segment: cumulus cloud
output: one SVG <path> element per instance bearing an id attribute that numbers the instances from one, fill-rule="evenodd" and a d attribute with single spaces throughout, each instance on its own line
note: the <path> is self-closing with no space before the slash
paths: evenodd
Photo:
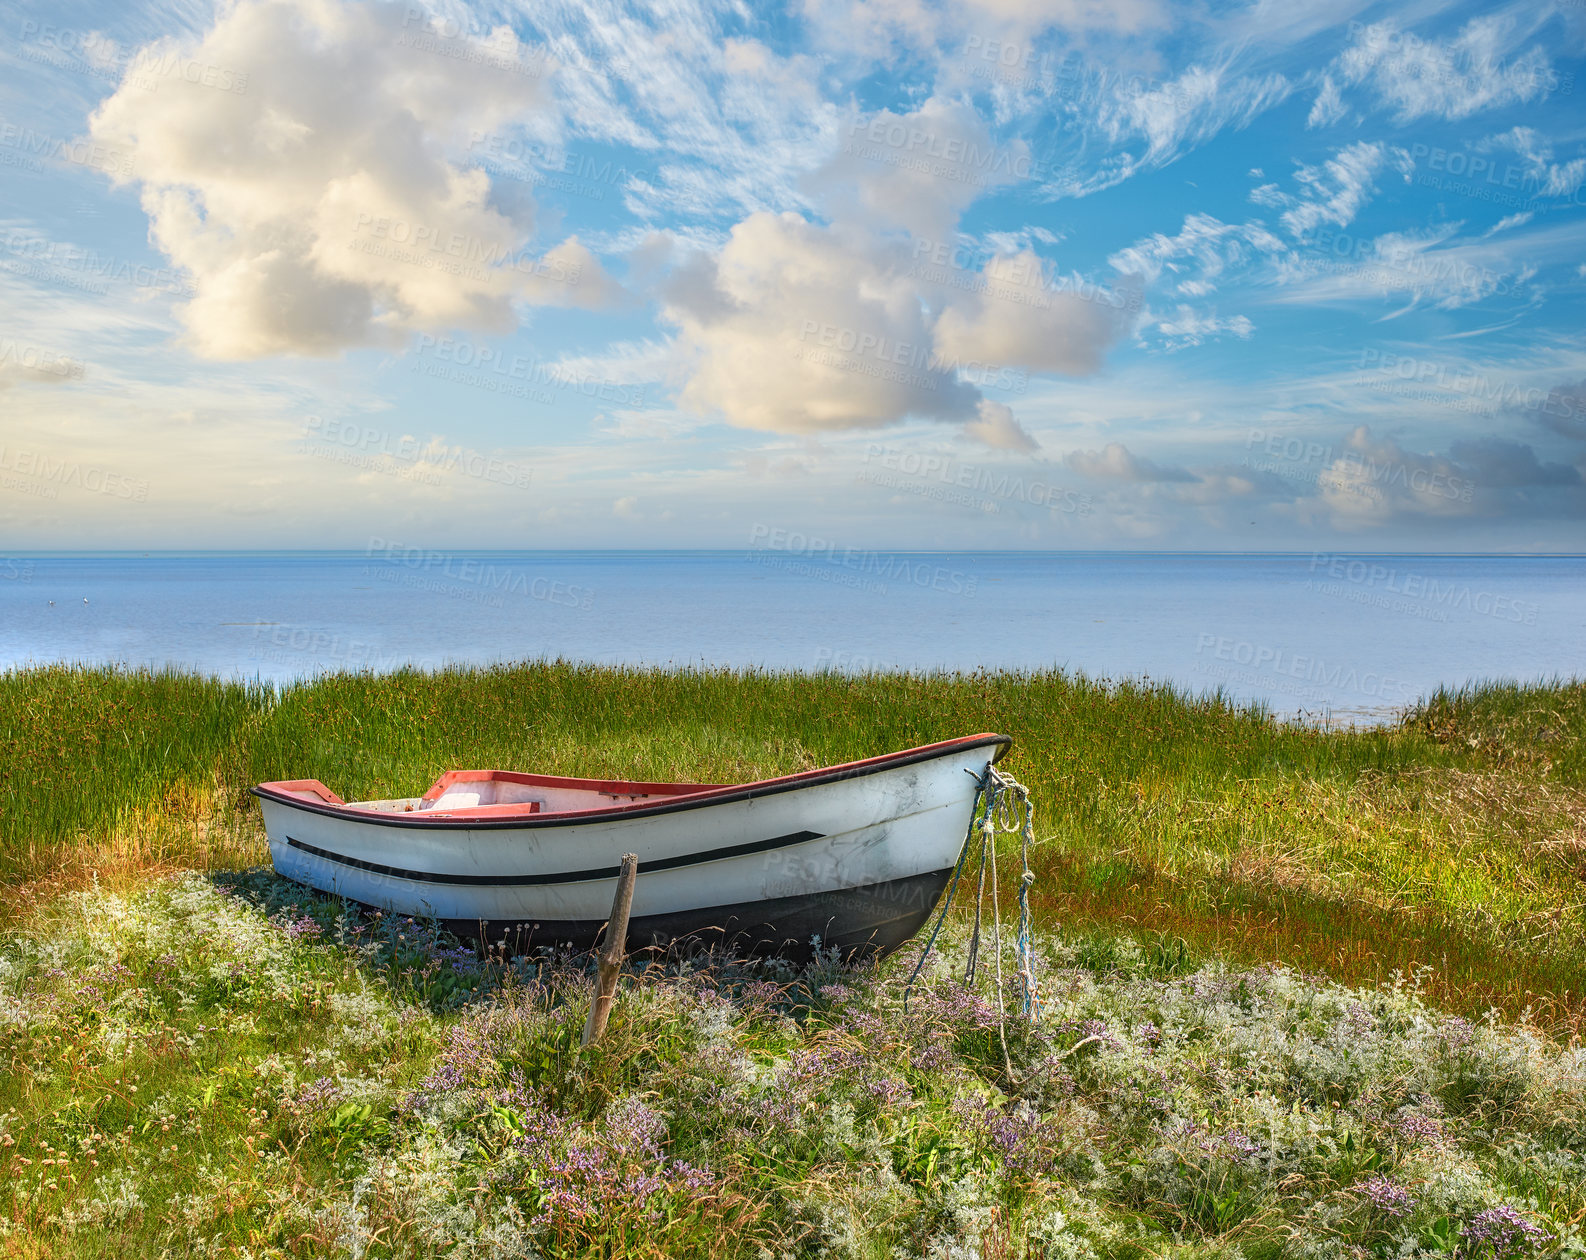
<path id="1" fill-rule="evenodd" d="M 1359 426 L 1348 436 L 1344 451 L 1318 478 L 1318 498 L 1331 512 L 1334 524 L 1350 529 L 1377 526 L 1397 520 L 1443 520 L 1462 517 L 1548 515 L 1574 517 L 1586 516 L 1586 481 L 1575 467 L 1541 459 L 1529 445 L 1505 438 L 1455 441 L 1447 455 L 1409 451 L 1390 438 L 1375 438 L 1367 426 Z"/>
<path id="2" fill-rule="evenodd" d="M 1408 451 L 1389 438 L 1374 438 L 1368 426 L 1354 428 L 1345 443 L 1345 451 L 1330 462 L 1317 478 L 1318 497 L 1332 512 L 1335 523 L 1347 526 L 1378 525 L 1399 516 L 1454 517 L 1473 514 L 1473 490 L 1462 470 L 1445 457 Z"/>
<path id="3" fill-rule="evenodd" d="M 1029 453 L 1039 449 L 1039 443 L 1018 424 L 1010 407 L 983 398 L 977 406 L 977 418 L 965 426 L 964 433 L 973 439 L 995 449 L 1010 450 Z"/>
<path id="4" fill-rule="evenodd" d="M 883 425 L 910 415 L 964 423 L 976 420 L 980 393 L 935 359 L 929 322 L 913 282 L 879 260 L 865 243 L 787 212 L 755 214 L 737 225 L 716 260 L 692 259 L 688 284 L 670 291 L 665 315 L 679 327 L 678 344 L 688 374 L 679 399 L 688 410 L 720 415 L 739 426 L 786 433 L 832 431 Z"/>
<path id="5" fill-rule="evenodd" d="M 1099 287 L 1069 287 L 1049 276 L 1044 262 L 1030 249 L 1015 254 L 994 257 L 986 263 L 980 284 L 956 297 L 943 309 L 935 328 L 935 348 L 943 360 L 967 366 L 1012 367 L 1080 375 L 1098 371 L 1107 348 L 1121 335 L 1132 301 L 1130 292 Z"/>
<path id="6" fill-rule="evenodd" d="M 1091 478 L 1129 482 L 1193 482 L 1198 479 L 1187 469 L 1169 465 L 1160 465 L 1146 458 L 1134 455 L 1122 443 L 1110 443 L 1098 451 L 1074 450 L 1064 457 L 1065 464 L 1075 472 Z"/>
<path id="7" fill-rule="evenodd" d="M 935 242 L 944 238 L 966 208 L 980 196 L 1000 186 L 1030 178 L 1035 169 L 1026 143 L 1017 140 L 1006 143 L 995 142 L 984 119 L 971 105 L 932 97 L 916 110 L 900 115 L 887 110 L 857 117 L 847 129 L 838 152 L 806 182 L 809 189 L 832 216 L 851 224 L 901 229 Z"/>
<path id="8" fill-rule="evenodd" d="M 184 316 L 195 350 L 215 358 L 250 358 L 282 353 L 331 354 L 358 344 L 393 344 L 413 329 L 454 327 L 503 332 L 514 324 L 514 302 L 595 306 L 611 301 L 616 290 L 585 246 L 571 240 L 538 257 L 526 247 L 535 224 L 532 197 L 500 195 L 485 172 L 452 161 L 472 136 L 525 124 L 551 127 L 550 62 L 503 26 L 482 38 L 424 24 L 408 6 L 338 0 L 242 0 L 196 42 L 167 40 L 135 56 L 124 82 L 90 120 L 93 137 L 130 154 L 133 168 L 155 244 L 190 274 L 195 294 Z M 196 65 L 201 73 L 163 75 L 153 93 L 138 86 L 154 64 Z"/>

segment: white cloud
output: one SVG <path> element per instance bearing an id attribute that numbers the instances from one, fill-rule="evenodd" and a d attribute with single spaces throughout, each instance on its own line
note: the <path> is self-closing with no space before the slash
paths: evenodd
<path id="1" fill-rule="evenodd" d="M 525 247 L 535 222 L 532 197 L 500 195 L 484 172 L 451 161 L 472 134 L 550 118 L 549 62 L 503 26 L 481 39 L 430 28 L 404 6 L 321 0 L 246 0 L 227 10 L 197 43 L 163 42 L 134 57 L 125 81 L 91 119 L 93 137 L 130 152 L 155 243 L 191 276 L 196 293 L 184 316 L 193 348 L 210 357 L 248 358 L 281 353 L 328 354 L 366 343 L 393 344 L 413 329 L 461 327 L 501 332 L 514 324 L 513 302 L 594 306 L 611 301 L 615 289 L 586 248 L 572 239 L 538 258 Z M 183 75 L 164 76 L 153 93 L 138 86 L 150 67 L 174 56 L 224 73 L 232 92 Z"/>
<path id="2" fill-rule="evenodd" d="M 754 215 L 737 225 L 716 261 L 694 259 L 695 275 L 687 288 L 672 290 L 665 313 L 679 327 L 678 346 L 688 374 L 679 399 L 685 408 L 704 414 L 720 414 L 735 425 L 789 434 L 881 426 L 911 415 L 964 423 L 975 419 L 979 392 L 936 363 L 930 326 L 913 282 L 874 258 L 867 243 L 787 213 Z"/>
<path id="3" fill-rule="evenodd" d="M 902 115 L 885 110 L 855 118 L 846 130 L 839 151 L 806 182 L 830 216 L 848 223 L 901 229 L 934 241 L 950 232 L 964 210 L 986 192 L 1030 177 L 1034 169 L 1027 145 L 1022 140 L 1001 144 L 995 141 L 983 117 L 970 105 L 932 97 L 915 110 Z"/>
<path id="4" fill-rule="evenodd" d="M 971 22 L 991 18 L 1018 32 L 1033 33 L 1054 27 L 1066 31 L 1102 30 L 1130 33 L 1165 24 L 1168 15 L 1165 6 L 1155 0 L 959 0 L 955 7 L 964 19 Z"/>
<path id="5" fill-rule="evenodd" d="M 1130 303 L 1125 292 L 1092 286 L 1087 290 L 1070 289 L 1049 277 L 1045 263 L 1031 250 L 989 259 L 978 284 L 954 297 L 941 313 L 935 328 L 935 348 L 943 361 L 994 369 L 1007 366 L 1084 376 L 1099 369 L 1105 352 L 1122 332 Z"/>
<path id="6" fill-rule="evenodd" d="M 1496 296 L 1527 303 L 1539 301 L 1540 291 L 1532 281 L 1541 267 L 1572 264 L 1586 245 L 1586 226 L 1575 220 L 1469 239 L 1459 238 L 1460 223 L 1443 223 L 1417 233 L 1388 233 L 1370 240 L 1362 238 L 1355 251 L 1334 257 L 1316 257 L 1294 253 L 1277 264 L 1273 278 L 1281 291 L 1269 300 L 1282 303 L 1310 304 L 1392 298 L 1406 302 L 1405 310 L 1427 301 L 1441 309 L 1454 310 Z"/>
<path id="7" fill-rule="evenodd" d="M 1390 438 L 1375 438 L 1367 426 L 1359 426 L 1348 435 L 1345 451 L 1320 474 L 1317 483 L 1319 501 L 1331 511 L 1333 522 L 1344 528 L 1361 528 L 1414 518 L 1433 520 L 1491 515 L 1525 515 L 1537 512 L 1540 499 L 1551 499 L 1551 510 L 1567 517 L 1586 515 L 1586 497 L 1580 472 L 1572 466 L 1541 461 L 1529 445 L 1506 439 L 1479 439 L 1454 442 L 1448 456 L 1407 450 Z"/>
<path id="8" fill-rule="evenodd" d="M 1243 128 L 1266 110 L 1286 99 L 1294 85 L 1281 74 L 1233 75 L 1226 66 L 1194 65 L 1170 80 L 1141 89 L 1137 81 L 1114 81 L 1114 88 L 1096 104 L 1093 118 L 1080 118 L 1085 127 L 1094 127 L 1111 144 L 1124 146 L 1137 138 L 1144 141 L 1143 153 L 1132 147 L 1100 160 L 1088 175 L 1068 173 L 1052 182 L 1052 192 L 1081 197 L 1115 185 L 1144 170 L 1163 166 L 1175 160 L 1184 150 L 1201 145 L 1228 127 Z"/>
<path id="9" fill-rule="evenodd" d="M 1510 148 L 1521 158 L 1526 168 L 1525 190 L 1539 196 L 1573 197 L 1586 180 L 1586 158 L 1577 158 L 1561 165 L 1553 161 L 1554 152 L 1552 146 L 1543 141 L 1531 127 L 1516 126 L 1507 132 L 1492 138 L 1483 148 Z"/>
<path id="10" fill-rule="evenodd" d="M 960 42 L 967 36 L 1027 40 L 1053 28 L 1066 32 L 1104 32 L 1131 34 L 1168 24 L 1172 8 L 1158 0 L 942 0 L 803 0 L 802 8 L 810 38 L 820 46 L 842 56 L 890 62 L 904 49 L 926 50 L 941 42 Z"/>
<path id="11" fill-rule="evenodd" d="M 1335 69 L 1345 83 L 1370 86 L 1383 104 L 1394 107 L 1399 123 L 1431 115 L 1451 122 L 1491 108 L 1545 98 L 1559 82 L 1542 47 L 1518 48 L 1548 14 L 1539 7 L 1530 27 L 1519 29 L 1513 11 L 1471 19 L 1452 40 L 1427 39 L 1397 28 L 1392 22 L 1381 22 L 1359 29 L 1351 46 L 1335 61 Z"/>
<path id="12" fill-rule="evenodd" d="M 1091 478 L 1129 482 L 1192 482 L 1196 480 L 1195 475 L 1184 468 L 1168 465 L 1159 465 L 1148 459 L 1134 455 L 1122 443 L 1109 443 L 1101 450 L 1075 450 L 1064 456 L 1064 463 L 1075 472 Z"/>
<path id="13" fill-rule="evenodd" d="M 1138 275 L 1148 283 L 1154 283 L 1166 272 L 1178 279 L 1174 291 L 1187 296 L 1203 296 L 1213 291 L 1226 270 L 1245 264 L 1258 252 L 1276 254 L 1285 250 L 1282 241 L 1259 223 L 1227 224 L 1208 214 L 1196 213 L 1187 215 L 1179 232 L 1171 237 L 1158 232 L 1112 255 L 1108 262 L 1121 273 Z"/>
<path id="14" fill-rule="evenodd" d="M 1471 511 L 1470 501 L 1463 496 L 1464 480 L 1460 469 L 1444 457 L 1408 452 L 1390 439 L 1374 439 L 1368 426 L 1355 427 L 1345 443 L 1346 450 L 1317 475 L 1319 501 L 1331 510 L 1335 522 L 1346 527 L 1382 524 L 1400 515 L 1446 517 L 1468 515 Z"/>
<path id="15" fill-rule="evenodd" d="M 929 48 L 937 41 L 942 25 L 942 13 L 938 7 L 924 0 L 802 0 L 801 7 L 809 37 L 819 47 L 845 57 L 890 62 L 904 50 Z"/>
<path id="16" fill-rule="evenodd" d="M 622 182 L 621 199 L 628 210 L 649 221 L 664 215 L 745 217 L 748 213 L 806 207 L 797 183 L 830 153 L 847 112 L 822 91 L 830 76 L 830 63 L 812 51 L 780 52 L 744 34 L 742 15 L 705 0 L 678 0 L 661 8 L 635 6 L 623 0 L 590 0 L 574 5 L 548 5 L 531 0 L 506 0 L 520 26 L 538 31 L 559 65 L 555 82 L 570 140 L 636 148 L 633 177 Z"/>
<path id="17" fill-rule="evenodd" d="M 1534 217 L 1533 212 L 1525 211 L 1503 217 L 1486 232 L 1484 236 L 1491 236 L 1529 223 Z"/>
<path id="18" fill-rule="evenodd" d="M 68 354 L 12 336 L 0 338 L 0 393 L 20 384 L 50 385 L 65 385 L 82 379 L 85 373 L 85 364 Z"/>
<path id="19" fill-rule="evenodd" d="M 1018 424 L 1011 409 L 1005 405 L 983 398 L 977 406 L 977 419 L 964 426 L 965 434 L 991 448 L 1029 453 L 1039 449 L 1039 443 Z"/>
<path id="20" fill-rule="evenodd" d="M 1155 326 L 1170 349 L 1201 345 L 1205 341 L 1227 334 L 1246 341 L 1254 332 L 1254 324 L 1244 315 L 1220 318 L 1213 313 L 1196 312 L 1186 305 L 1180 305 L 1173 316 L 1159 319 Z"/>
<path id="21" fill-rule="evenodd" d="M 1338 88 L 1331 76 L 1324 74 L 1317 95 L 1307 119 L 1307 128 L 1314 128 L 1328 126 L 1336 122 L 1344 116 L 1346 110 Z"/>
<path id="22" fill-rule="evenodd" d="M 1116 137 L 1132 131 L 1143 136 L 1148 142 L 1146 162 L 1162 163 L 1186 140 L 1200 140 L 1227 125 L 1244 126 L 1262 111 L 1286 97 L 1292 86 L 1281 76 L 1226 79 L 1223 69 L 1192 66 L 1178 77 L 1152 89 L 1123 95 L 1118 102 L 1119 109 L 1109 122 Z"/>
<path id="23" fill-rule="evenodd" d="M 1300 197 L 1286 197 L 1269 185 L 1255 191 L 1251 199 L 1261 195 L 1261 204 L 1272 205 L 1281 201 L 1289 206 L 1280 217 L 1285 228 L 1295 237 L 1303 236 L 1325 223 L 1346 227 L 1375 191 L 1374 178 L 1384 162 L 1385 148 L 1381 143 L 1361 141 L 1339 150 L 1320 167 L 1300 166 L 1294 176 L 1305 189 Z"/>

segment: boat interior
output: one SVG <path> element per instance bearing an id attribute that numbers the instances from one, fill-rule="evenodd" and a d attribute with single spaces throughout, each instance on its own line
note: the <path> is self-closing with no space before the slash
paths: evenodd
<path id="1" fill-rule="evenodd" d="M 445 772 L 422 796 L 348 803 L 316 779 L 274 782 L 260 785 L 282 795 L 292 796 L 314 804 L 327 804 L 351 810 L 384 813 L 419 813 L 435 817 L 495 817 L 531 814 L 576 812 L 651 801 L 662 801 L 723 786 L 714 784 L 656 783 L 581 779 L 494 770 L 465 770 Z"/>

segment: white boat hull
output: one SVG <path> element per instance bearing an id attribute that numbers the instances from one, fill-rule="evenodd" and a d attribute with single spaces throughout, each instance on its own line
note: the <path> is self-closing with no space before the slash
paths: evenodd
<path id="1" fill-rule="evenodd" d="M 845 951 L 887 952 L 909 938 L 929 915 L 956 862 L 970 822 L 978 781 L 1008 743 L 988 735 L 736 789 L 719 789 L 659 806 L 471 821 L 337 807 L 290 799 L 258 789 L 276 871 L 314 888 L 389 912 L 432 919 L 518 952 L 544 945 L 586 948 L 594 943 L 609 912 L 621 857 L 632 851 L 640 859 L 628 940 L 629 948 L 665 947 L 685 938 L 742 952 L 808 953 L 814 938 Z"/>

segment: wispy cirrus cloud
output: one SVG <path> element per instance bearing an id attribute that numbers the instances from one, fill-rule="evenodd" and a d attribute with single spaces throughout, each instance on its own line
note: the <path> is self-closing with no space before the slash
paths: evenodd
<path id="1" fill-rule="evenodd" d="M 1131 81 L 1121 82 L 1093 102 L 1081 97 L 1086 125 L 1108 144 L 1110 152 L 1094 163 L 1062 162 L 1045 183 L 1049 195 L 1077 197 L 1095 194 L 1140 174 L 1169 164 L 1223 132 L 1247 127 L 1260 115 L 1283 102 L 1295 88 L 1293 82 L 1281 73 L 1243 74 L 1228 65 L 1195 65 L 1166 81 L 1143 86 Z"/>
<path id="2" fill-rule="evenodd" d="M 1366 89 L 1402 123 L 1429 116 L 1452 121 L 1506 105 L 1543 100 L 1560 82 L 1542 43 L 1532 41 L 1548 16 L 1545 9 L 1509 6 L 1502 11 L 1471 19 L 1450 39 L 1437 39 L 1404 29 L 1391 20 L 1358 26 L 1352 44 L 1338 57 L 1332 70 L 1344 84 Z"/>
<path id="3" fill-rule="evenodd" d="M 1110 255 L 1109 264 L 1120 272 L 1140 276 L 1146 283 L 1155 284 L 1166 275 L 1177 295 L 1199 297 L 1212 293 L 1227 272 L 1237 273 L 1259 256 L 1282 253 L 1286 248 L 1282 240 L 1257 221 L 1231 225 L 1205 213 L 1187 215 L 1180 230 L 1171 236 L 1158 232 Z"/>
<path id="4" fill-rule="evenodd" d="M 1291 236 L 1302 237 L 1325 225 L 1348 226 L 1376 191 L 1375 180 L 1388 158 L 1388 147 L 1380 142 L 1360 141 L 1337 151 L 1322 164 L 1300 165 L 1293 176 L 1301 189 L 1296 193 L 1283 192 L 1276 183 L 1263 184 L 1251 192 L 1250 198 L 1256 204 L 1281 209 L 1280 221 Z"/>

